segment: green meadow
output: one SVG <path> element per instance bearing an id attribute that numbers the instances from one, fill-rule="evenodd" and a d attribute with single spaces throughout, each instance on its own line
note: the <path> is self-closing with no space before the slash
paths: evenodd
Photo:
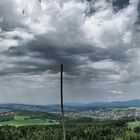
<path id="1" fill-rule="evenodd" d="M 55 120 L 40 118 L 35 118 L 33 119 L 28 116 L 14 116 L 14 120 L 0 122 L 0 126 L 7 126 L 5 125 L 12 126 L 25 126 L 40 125 L 55 125 L 59 124 L 59 122 Z"/>

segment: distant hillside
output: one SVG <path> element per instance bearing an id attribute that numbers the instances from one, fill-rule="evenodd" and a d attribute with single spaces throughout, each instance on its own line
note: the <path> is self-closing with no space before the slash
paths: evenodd
<path id="1" fill-rule="evenodd" d="M 39 105 L 34 105 L 20 104 L 0 104 L 0 109 L 4 109 L 15 110 L 23 110 L 36 111 L 40 111 L 44 112 L 45 111 L 49 111 L 49 108 L 47 106 Z"/>
<path id="2" fill-rule="evenodd" d="M 103 108 L 111 108 L 126 107 L 136 107 L 140 106 L 140 100 L 132 100 L 128 101 L 117 101 L 107 102 L 103 102 L 95 103 L 87 104 L 86 107 L 90 107 Z"/>
<path id="3" fill-rule="evenodd" d="M 86 108 L 84 109 L 89 108 L 114 108 L 129 107 L 140 107 L 140 100 L 132 100 L 128 101 L 119 101 L 105 102 L 99 102 L 87 104 L 82 104 L 74 105 L 72 104 L 66 105 L 66 109 L 68 107 L 83 108 L 83 109 Z"/>
<path id="4" fill-rule="evenodd" d="M 77 104 L 75 103 L 65 104 L 65 107 L 64 107 L 66 111 L 71 111 L 84 110 L 98 108 L 115 108 L 132 107 L 140 107 L 140 100 L 132 100 L 128 101 L 121 101 L 105 102 L 101 102 L 86 104 Z M 0 104 L 0 109 L 6 109 L 23 110 L 40 111 L 45 112 L 43 111 L 51 112 L 60 111 L 60 105 L 56 104 L 48 105 L 34 105 L 18 104 Z"/>

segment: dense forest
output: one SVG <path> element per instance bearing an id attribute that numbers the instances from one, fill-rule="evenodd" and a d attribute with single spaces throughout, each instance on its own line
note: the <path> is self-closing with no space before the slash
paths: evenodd
<path id="1" fill-rule="evenodd" d="M 59 114 L 54 114 L 46 112 L 33 111 L 21 110 L 14 110 L 10 111 L 5 110 L 4 112 L 1 112 L 0 117 L 0 140 L 62 140 L 63 138 L 62 132 L 61 117 Z M 87 117 L 75 118 L 71 118 L 65 117 L 66 127 L 66 136 L 67 140 L 140 140 L 140 122 L 139 118 L 130 117 L 126 117 L 114 120 L 112 119 L 95 119 Z"/>
<path id="2" fill-rule="evenodd" d="M 66 123 L 66 134 L 67 140 L 140 140 L 140 127 L 130 128 L 128 126 L 128 122 L 133 120 L 128 120 L 124 119 L 120 120 L 109 120 L 103 121 L 86 118 L 80 118 L 82 119 L 74 120 L 67 120 Z M 11 126 L 1 126 L 0 129 L 0 140 L 62 140 L 62 129 L 61 125 L 53 125 L 49 126 L 24 126 L 20 127 L 16 126 L 17 127 Z"/>

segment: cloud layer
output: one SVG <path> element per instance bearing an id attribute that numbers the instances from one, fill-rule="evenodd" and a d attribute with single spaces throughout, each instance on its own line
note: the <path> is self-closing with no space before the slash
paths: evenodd
<path id="1" fill-rule="evenodd" d="M 59 67 L 62 62 L 64 64 L 65 78 L 66 102 L 87 102 L 107 100 L 121 100 L 135 98 L 138 96 L 138 86 L 140 77 L 139 72 L 140 68 L 139 65 L 140 51 L 139 47 L 140 41 L 139 27 L 140 15 L 140 2 L 137 0 L 85 0 L 42 0 L 41 3 L 37 0 L 32 0 L 28 1 L 22 0 L 6 0 L 1 2 L 0 3 L 0 69 L 1 93 L 4 98 L 1 102 L 19 102 L 44 104 L 57 102 L 59 87 Z M 129 86 L 132 90 L 134 85 L 137 89 L 133 91 L 135 94 L 131 96 L 131 92 L 125 87 Z M 32 100 L 32 96 L 36 96 L 33 102 Z M 15 89 L 11 89 L 14 85 Z M 45 101 L 44 97 L 48 98 Z M 13 95 L 13 101 L 11 98 Z"/>

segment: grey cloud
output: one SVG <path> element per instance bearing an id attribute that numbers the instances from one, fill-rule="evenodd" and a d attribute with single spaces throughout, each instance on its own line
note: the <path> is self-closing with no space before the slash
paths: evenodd
<path id="1" fill-rule="evenodd" d="M 59 72 L 59 69 L 57 67 L 60 63 L 64 63 L 65 67 L 65 71 L 67 74 L 74 75 L 79 75 L 81 76 L 80 70 L 80 66 L 83 65 L 87 65 L 88 61 L 95 62 L 106 60 L 116 61 L 124 63 L 128 63 L 132 58 L 131 58 L 131 54 L 127 53 L 125 52 L 127 52 L 129 48 L 121 46 L 112 47 L 106 48 L 99 48 L 95 46 L 97 45 L 92 45 L 86 40 L 85 39 L 83 35 L 83 31 L 80 29 L 79 25 L 82 26 L 80 19 L 73 22 L 70 21 L 74 18 L 68 20 L 68 22 L 66 21 L 59 22 L 53 23 L 57 29 L 57 33 L 50 33 L 37 36 L 36 35 L 36 40 L 34 40 L 26 44 L 24 44 L 19 47 L 12 47 L 3 54 L 7 55 L 10 59 L 10 57 L 17 57 L 18 60 L 10 62 L 14 64 L 13 71 L 12 69 L 8 70 L 7 68 L 4 73 L 19 73 L 38 72 L 42 71 L 43 72 L 47 70 L 51 70 L 53 72 Z M 86 67 L 84 71 L 85 77 L 89 74 L 97 77 L 101 74 L 99 70 L 98 71 L 92 68 L 90 72 L 89 71 Z M 33 55 L 28 57 L 30 57 L 30 61 L 22 59 L 22 57 L 27 56 L 31 53 L 31 51 Z M 46 61 L 46 63 L 35 62 L 34 59 L 41 59 Z M 79 57 L 84 57 L 87 56 L 87 60 L 80 60 Z M 120 3 L 113 1 L 118 7 Z M 126 1 L 121 4 L 127 3 Z"/>
<path id="2" fill-rule="evenodd" d="M 112 87 L 115 91 L 115 87 L 119 86 L 122 88 L 123 84 L 127 84 L 134 83 L 134 81 L 139 81 L 138 73 L 134 73 L 133 67 L 135 66 L 134 61 L 138 61 L 138 56 L 137 52 L 139 49 L 139 32 L 134 29 L 134 24 L 129 22 L 136 19 L 134 14 L 138 14 L 135 10 L 135 3 L 129 5 L 129 0 L 116 1 L 118 0 L 105 0 L 105 5 L 101 5 L 103 1 L 88 1 L 88 3 L 84 1 L 80 2 L 80 0 L 76 1 L 59 1 L 64 5 L 56 8 L 57 9 L 52 9 L 54 5 L 49 1 L 47 2 L 51 5 L 48 12 L 44 11 L 37 6 L 40 13 L 43 18 L 40 18 L 38 13 L 35 13 L 37 17 L 35 19 L 29 18 L 31 25 L 23 25 L 20 21 L 28 22 L 27 17 L 20 18 L 23 16 L 18 14 L 12 9 L 16 8 L 11 4 L 10 8 L 10 0 L 6 0 L 5 2 L 0 2 L 0 7 L 5 4 L 10 10 L 0 9 L 0 16 L 4 18 L 3 23 L 0 23 L 0 28 L 5 28 L 6 31 L 15 31 L 19 27 L 25 32 L 33 35 L 33 38 L 27 41 L 14 35 L 8 38 L 18 40 L 19 42 L 18 46 L 13 46 L 3 52 L 0 52 L 0 81 L 6 80 L 2 83 L 4 84 L 11 83 L 15 75 L 18 82 L 14 80 L 16 84 L 21 80 L 20 86 L 21 90 L 15 85 L 15 89 L 17 88 L 16 94 L 20 91 L 22 95 L 27 93 L 22 86 L 31 85 L 27 88 L 31 91 L 30 99 L 33 94 L 38 96 L 36 91 L 35 93 L 35 88 L 37 88 L 37 92 L 42 91 L 42 97 L 46 97 L 45 92 L 45 85 L 47 90 L 53 94 L 57 92 L 58 85 L 57 84 L 59 76 L 59 70 L 60 63 L 64 63 L 64 67 L 67 95 L 71 99 L 70 95 L 75 91 L 77 92 L 77 98 L 81 94 L 85 96 L 83 92 L 88 91 L 87 95 L 91 95 L 94 89 L 95 97 L 99 99 L 98 94 L 100 94 L 102 99 L 106 96 Z M 49 83 L 51 79 L 53 88 L 49 88 L 45 83 Z M 88 17 L 84 20 L 85 10 Z M 34 83 L 36 75 L 39 80 Z M 133 11 L 129 10 L 128 5 L 132 7 Z M 94 4 L 99 4 L 100 6 L 94 7 Z M 74 89 L 69 89 L 72 84 Z M 33 14 L 27 13 L 29 17 Z M 55 96 L 49 94 L 50 98 Z M 49 77 L 54 75 L 53 79 Z M 40 86 L 43 85 L 43 89 L 40 88 Z M 111 10 L 115 9 L 115 13 Z M 39 31 L 43 28 L 43 32 Z M 23 78 L 19 76 L 23 74 Z M 105 94 L 101 93 L 105 90 Z M 8 89 L 12 88 L 10 85 Z M 124 36 L 126 41 L 123 40 Z M 114 7 L 112 9 L 112 3 Z M 7 36 L 3 36 L 4 39 Z M 130 12 L 130 14 L 126 14 Z"/>

